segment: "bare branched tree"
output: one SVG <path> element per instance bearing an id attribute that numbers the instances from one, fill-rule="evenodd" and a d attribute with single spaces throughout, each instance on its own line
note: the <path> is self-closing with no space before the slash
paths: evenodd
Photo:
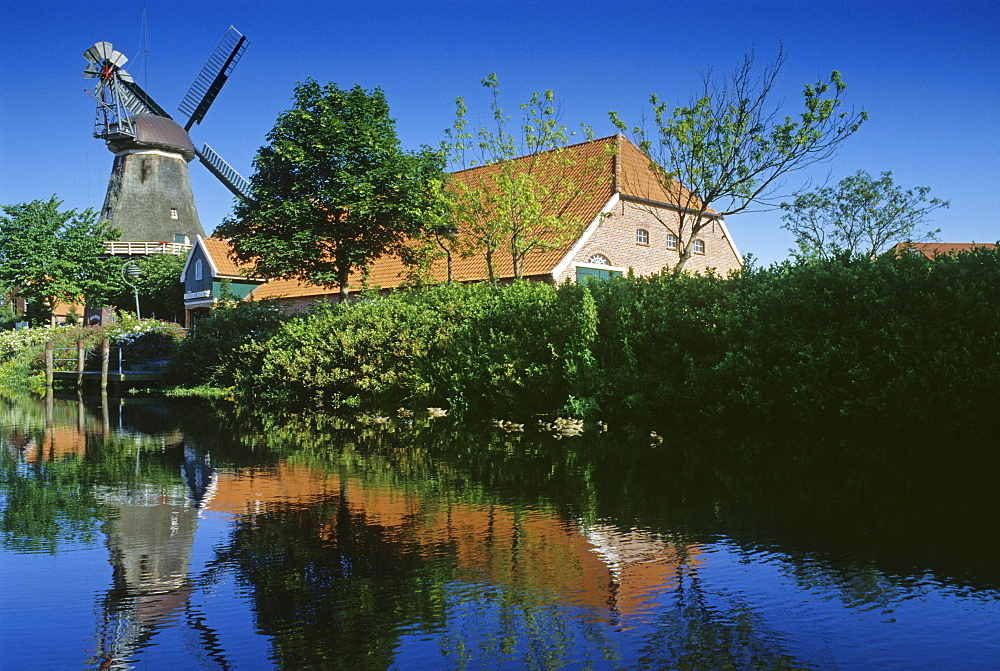
<path id="1" fill-rule="evenodd" d="M 746 211 L 755 206 L 765 209 L 777 208 L 777 192 L 788 174 L 829 159 L 846 139 L 854 133 L 867 118 L 866 112 L 841 109 L 846 86 L 837 70 L 826 80 L 804 86 L 804 109 L 795 116 L 780 116 L 780 106 L 772 101 L 776 80 L 785 59 L 784 51 L 759 71 L 752 51 L 747 51 L 742 64 L 727 77 L 718 79 L 710 72 L 703 76 L 701 92 L 687 105 L 671 110 L 655 93 L 651 97 L 655 128 L 634 127 L 631 132 L 646 155 L 676 217 L 657 217 L 679 240 L 680 256 L 672 272 L 679 274 L 691 256 L 699 232 L 718 218 Z M 621 132 L 630 132 L 616 111 L 609 114 Z"/>

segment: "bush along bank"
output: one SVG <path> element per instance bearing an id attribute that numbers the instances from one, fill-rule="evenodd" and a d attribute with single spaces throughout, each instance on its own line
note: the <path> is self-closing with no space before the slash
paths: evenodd
<path id="1" fill-rule="evenodd" d="M 127 315 L 119 315 L 116 321 L 102 326 L 82 326 L 38 327 L 0 332 L 0 394 L 43 393 L 45 388 L 45 347 L 47 342 L 51 342 L 57 351 L 75 349 L 79 339 L 91 353 L 88 369 L 99 367 L 99 350 L 102 340 L 108 339 L 112 346 L 126 346 L 131 345 L 148 349 L 158 348 L 163 355 L 167 355 L 181 336 L 183 330 L 174 324 L 152 320 L 139 320 Z"/>
<path id="2" fill-rule="evenodd" d="M 178 371 L 186 371 L 188 383 L 233 387 L 237 394 L 266 403 L 314 408 L 389 408 L 427 405 L 491 416 L 559 414 L 616 416 L 630 421 L 685 422 L 731 420 L 749 425 L 794 422 L 822 425 L 861 422 L 949 424 L 985 414 L 1000 381 L 1000 252 L 985 249 L 931 260 L 915 256 L 791 263 L 748 269 L 729 278 L 706 275 L 628 277 L 584 284 L 441 285 L 368 297 L 344 306 L 319 306 L 308 316 L 289 318 L 253 303 L 230 308 L 201 323 L 177 350 Z"/>

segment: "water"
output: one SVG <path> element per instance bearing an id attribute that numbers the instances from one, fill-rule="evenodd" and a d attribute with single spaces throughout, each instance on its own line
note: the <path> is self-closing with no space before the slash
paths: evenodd
<path id="1" fill-rule="evenodd" d="M 1000 610 L 995 445 L 965 437 L 941 444 L 720 437 L 649 444 L 647 429 L 557 439 L 534 431 L 507 434 L 485 422 L 462 426 L 449 418 L 372 422 L 303 415 L 276 417 L 185 402 L 52 399 L 0 402 L 0 669 L 352 669 L 415 668 L 954 669 L 994 668 L 1000 651 Z"/>

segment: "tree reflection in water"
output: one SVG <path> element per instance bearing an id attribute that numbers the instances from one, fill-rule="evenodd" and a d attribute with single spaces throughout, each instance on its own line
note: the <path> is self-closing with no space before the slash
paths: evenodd
<path id="1" fill-rule="evenodd" d="M 209 587 L 230 576 L 246 587 L 256 626 L 243 636 L 267 636 L 273 666 L 330 668 L 408 666 L 545 668 L 592 664 L 598 667 L 797 668 L 826 662 L 808 651 L 826 644 L 793 645 L 758 601 L 713 583 L 720 547 L 752 566 L 764 555 L 803 600 L 810 592 L 837 599 L 852 612 L 891 610 L 914 595 L 947 588 L 997 598 L 997 570 L 985 549 L 996 545 L 994 478 L 996 452 L 970 438 L 948 444 L 948 461 L 914 438 L 894 443 L 841 438 L 679 439 L 650 448 L 646 432 L 590 435 L 571 440 L 495 431 L 486 422 L 469 424 L 427 419 L 374 425 L 360 418 L 254 415 L 232 408 L 69 402 L 0 407 L 3 498 L 0 531 L 7 550 L 59 552 L 64 543 L 91 542 L 102 531 L 113 570 L 112 585 L 100 598 L 93 665 L 121 669 L 137 663 L 177 665 L 155 636 L 181 624 L 193 637 L 192 652 L 202 665 L 231 668 L 234 649 L 224 646 Z M 191 557 L 204 513 L 234 520 L 205 569 L 192 569 Z"/>

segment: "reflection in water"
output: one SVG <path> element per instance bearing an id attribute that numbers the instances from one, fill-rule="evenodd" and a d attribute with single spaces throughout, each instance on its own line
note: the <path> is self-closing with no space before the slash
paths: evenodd
<path id="1" fill-rule="evenodd" d="M 556 668 L 571 665 L 605 668 L 803 668 L 934 665 L 960 647 L 967 665 L 978 662 L 999 637 L 987 626 L 1000 612 L 992 573 L 969 573 L 976 557 L 954 543 L 952 561 L 967 572 L 932 576 L 907 543 L 883 544 L 878 554 L 856 540 L 851 522 L 873 502 L 870 483 L 857 469 L 828 493 L 815 481 L 801 487 L 780 487 L 802 476 L 780 460 L 765 474 L 703 467 L 726 460 L 724 451 L 661 449 L 583 439 L 559 443 L 429 422 L 409 430 L 306 417 L 256 418 L 249 424 L 207 408 L 75 398 L 0 407 L 2 552 L 65 554 L 74 543 L 104 550 L 112 574 L 83 610 L 96 614 L 96 633 L 78 656 L 44 659 L 43 668 L 73 667 L 86 655 L 89 668 L 314 668 L 461 667 Z M 956 625 L 946 640 L 914 634 L 938 617 Z M 910 536 L 945 538 L 941 528 L 910 528 Z M 31 589 L 57 591 L 73 571 Z M 908 510 L 876 520 L 897 530 Z M 817 502 L 834 492 L 853 494 L 822 509 Z M 865 648 L 851 653 L 859 634 L 852 622 L 864 622 Z M 859 527 L 893 538 L 868 515 Z M 56 650 L 52 633 L 37 631 L 44 649 Z M 263 645 L 267 655 L 239 656 Z"/>

